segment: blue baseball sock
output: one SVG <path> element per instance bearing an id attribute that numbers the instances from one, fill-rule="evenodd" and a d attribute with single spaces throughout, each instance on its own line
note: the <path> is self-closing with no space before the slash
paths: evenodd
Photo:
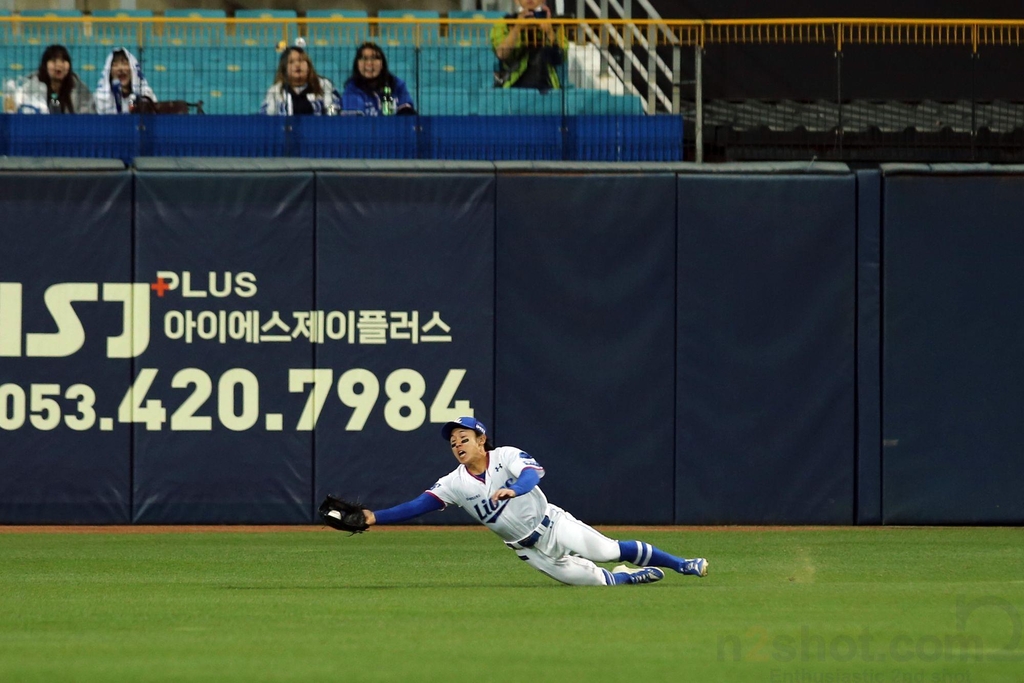
<path id="1" fill-rule="evenodd" d="M 680 573 L 683 569 L 684 559 L 674 556 L 646 543 L 639 541 L 618 541 L 620 552 L 620 561 L 627 561 L 640 566 L 651 566 L 664 567 Z"/>

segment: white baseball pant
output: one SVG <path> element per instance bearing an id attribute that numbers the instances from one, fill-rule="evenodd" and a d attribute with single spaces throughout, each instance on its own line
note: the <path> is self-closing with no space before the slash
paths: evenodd
<path id="1" fill-rule="evenodd" d="M 532 548 L 514 548 L 517 555 L 532 567 L 565 584 L 602 586 L 615 585 L 611 573 L 594 563 L 620 560 L 620 552 L 618 542 L 607 537 L 559 507 L 549 504 L 547 514 L 552 524 Z"/>

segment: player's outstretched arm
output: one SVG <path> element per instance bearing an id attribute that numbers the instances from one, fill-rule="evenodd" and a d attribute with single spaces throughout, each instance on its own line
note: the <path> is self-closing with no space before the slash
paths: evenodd
<path id="1" fill-rule="evenodd" d="M 425 491 L 415 499 L 387 509 L 377 511 L 363 510 L 368 524 L 392 524 L 402 522 L 436 510 L 444 509 L 444 505 L 439 498 Z"/>

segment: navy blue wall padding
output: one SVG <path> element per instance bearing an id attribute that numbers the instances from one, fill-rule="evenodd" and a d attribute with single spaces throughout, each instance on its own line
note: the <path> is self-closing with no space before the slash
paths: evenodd
<path id="1" fill-rule="evenodd" d="M 881 175 L 877 170 L 856 172 L 857 184 L 857 422 L 856 523 L 861 524 L 878 524 L 882 523 L 881 478 L 881 295 L 880 248 L 881 226 Z"/>
<path id="2" fill-rule="evenodd" d="M 855 179 L 851 176 L 679 177 L 677 455 L 676 522 L 687 523 L 853 523 L 854 483 Z"/>
<path id="3" fill-rule="evenodd" d="M 162 400 L 169 421 L 157 432 L 136 424 L 134 467 L 134 521 L 148 523 L 295 523 L 312 521 L 312 432 L 295 429 L 309 391 L 289 392 L 289 369 L 313 369 L 314 344 L 301 335 L 285 341 L 252 343 L 233 338 L 206 340 L 194 335 L 192 344 L 166 333 L 169 312 L 258 312 L 267 334 L 287 334 L 296 330 L 295 312 L 313 312 L 314 186 L 313 173 L 276 173 L 168 174 L 139 172 L 136 181 L 136 280 L 156 282 L 158 270 L 191 274 L 191 289 L 208 292 L 205 298 L 185 297 L 184 285 L 152 299 L 153 338 L 148 350 L 136 360 L 136 374 L 144 367 L 159 370 L 147 397 Z M 173 417 L 196 387 L 172 388 L 173 377 L 188 367 L 200 370 L 212 379 L 212 393 L 194 414 L 211 418 L 211 431 L 174 431 Z M 235 368 L 250 372 L 258 382 L 258 416 L 253 426 L 234 432 L 223 423 L 225 414 L 243 414 L 243 390 L 219 387 L 223 373 Z M 227 296 L 215 297 L 208 279 L 214 272 L 216 289 L 224 290 L 225 273 L 231 273 L 234 284 L 244 271 L 255 276 L 255 295 L 242 296 L 250 287 L 233 287 Z M 276 310 L 286 331 L 269 325 Z M 220 405 L 234 395 L 235 407 L 226 411 Z M 243 334 L 241 323 L 234 330 Z"/>
<path id="4" fill-rule="evenodd" d="M 414 498 L 459 465 L 440 433 L 441 425 L 466 410 L 457 409 L 455 401 L 466 401 L 476 416 L 490 426 L 493 413 L 494 263 L 494 204 L 495 182 L 493 174 L 438 173 L 425 175 L 367 174 L 317 173 L 317 307 L 330 311 L 352 311 L 359 326 L 360 311 L 382 311 L 389 323 L 384 343 L 370 344 L 359 331 L 352 340 L 323 345 L 317 349 L 317 367 L 332 370 L 335 383 L 316 430 L 316 499 L 329 492 L 358 499 L 376 510 Z M 379 394 L 363 424 L 350 423 L 355 411 L 340 400 L 336 387 L 346 371 L 370 371 L 379 385 Z M 387 377 L 402 370 L 422 376 L 425 390 L 422 416 L 403 425 L 402 417 L 414 417 L 409 407 L 388 418 Z M 430 409 L 447 376 L 454 371 L 465 371 L 451 402 L 442 402 L 455 413 L 436 413 Z M 435 524 L 467 521 L 462 514 L 430 514 L 419 521 Z M 402 313 L 409 322 L 415 312 L 418 316 L 418 340 L 412 338 L 412 329 L 400 325 Z M 427 339 L 450 334 L 450 342 Z M 448 331 L 432 321 L 435 312 Z"/>
<path id="5" fill-rule="evenodd" d="M 103 283 L 131 283 L 131 257 L 132 177 L 128 172 L 84 173 L 52 173 L 1 174 L 0 183 L 0 283 L 21 283 L 21 335 L 10 326 L 0 332 L 19 347 L 0 358 L 0 385 L 17 384 L 25 394 L 25 423 L 15 431 L 0 431 L 0 523 L 127 523 L 130 509 L 130 426 L 116 423 L 117 408 L 132 378 L 129 358 L 107 358 L 107 340 L 124 332 L 122 303 L 104 300 Z M 43 300 L 48 287 L 62 283 L 85 283 L 94 290 L 97 301 L 81 301 L 72 305 L 85 335 L 80 350 L 61 357 L 25 357 L 40 347 L 26 342 L 26 334 L 57 333 L 57 325 Z M 83 383 L 95 392 L 95 422 L 84 431 L 73 431 L 63 419 L 53 430 L 34 427 L 28 416 L 32 409 L 32 384 L 58 384 L 61 391 L 55 398 L 63 417 L 86 416 L 66 394 L 70 386 Z M 100 417 L 115 417 L 110 430 L 100 430 Z M 61 315 L 63 329 L 75 328 L 75 320 Z M 10 418 L 14 398 L 0 409 Z M 0 298 L 0 308 L 12 305 L 9 297 Z M 4 324 L 5 312 L 0 309 L 0 326 Z"/>
<path id="6" fill-rule="evenodd" d="M 548 472 L 541 485 L 551 501 L 588 522 L 670 523 L 672 519 L 674 319 L 675 179 L 672 174 L 566 176 L 532 175 L 499 175 L 497 196 L 496 407 L 497 443 L 518 446 L 533 455 Z"/>
<path id="7" fill-rule="evenodd" d="M 1024 479 L 1024 431 L 1020 428 L 1024 396 L 1024 366 L 1020 362 L 1024 325 L 1024 289 L 1020 286 L 1024 263 L 1019 219 L 1024 213 L 1024 176 L 956 177 L 899 175 L 884 177 L 883 465 L 884 522 L 899 524 L 935 524 L 1022 523 L 1024 514 L 1021 484 Z"/>

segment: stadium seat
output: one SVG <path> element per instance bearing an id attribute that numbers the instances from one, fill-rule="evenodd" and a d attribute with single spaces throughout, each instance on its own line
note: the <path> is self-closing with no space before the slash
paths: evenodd
<path id="1" fill-rule="evenodd" d="M 426 116 L 453 116 L 474 115 L 478 113 L 476 103 L 477 99 L 475 93 L 463 91 L 455 91 L 445 88 L 420 88 L 419 99 L 416 103 L 418 114 Z"/>
<path id="2" fill-rule="evenodd" d="M 367 12 L 363 10 L 307 10 L 306 15 L 307 19 L 344 19 L 349 21 L 333 23 L 323 23 L 319 22 L 307 23 L 306 30 L 308 47 L 349 47 L 354 48 L 369 39 L 369 27 L 367 21 Z M 362 18 L 364 21 L 355 21 Z"/>
<path id="3" fill-rule="evenodd" d="M 24 10 L 20 12 L 22 18 L 53 18 L 55 21 L 41 21 L 21 22 L 21 41 L 29 45 L 44 46 L 57 43 L 68 46 L 78 44 L 82 36 L 82 23 L 65 21 L 70 18 L 82 18 L 82 12 L 76 9 L 55 9 L 51 10 Z"/>
<path id="4" fill-rule="evenodd" d="M 490 46 L 490 33 L 494 23 L 505 16 L 503 12 L 497 11 L 480 11 L 453 10 L 448 12 L 448 18 L 460 20 L 474 20 L 475 23 L 454 22 L 449 24 L 447 40 L 448 45 L 466 47 Z"/>
<path id="5" fill-rule="evenodd" d="M 288 44 L 293 43 L 299 34 L 296 11 L 292 10 L 236 10 L 235 19 L 279 19 L 279 22 L 269 23 L 235 24 L 235 44 L 249 47 L 258 46 L 276 46 L 280 40 L 285 40 Z"/>
<path id="6" fill-rule="evenodd" d="M 495 56 L 489 47 L 425 47 L 420 50 L 420 82 L 425 87 L 445 87 L 470 91 L 492 86 L 495 63 Z"/>
<path id="7" fill-rule="evenodd" d="M 287 9 L 258 9 L 252 10 L 240 9 L 235 12 L 235 18 L 240 19 L 280 19 L 284 20 L 297 18 L 297 14 L 295 10 Z"/>
<path id="8" fill-rule="evenodd" d="M 564 91 L 549 91 L 545 93 L 530 89 L 502 88 L 491 88 L 477 91 L 478 110 L 481 115 L 498 116 L 516 116 L 561 115 L 563 111 L 563 97 Z"/>
<path id="9" fill-rule="evenodd" d="M 571 115 L 644 115 L 643 103 L 638 97 L 631 95 L 614 95 L 604 90 L 575 89 L 566 93 L 566 114 Z"/>
<path id="10" fill-rule="evenodd" d="M 12 16 L 11 11 L 7 9 L 0 9 L 0 41 L 5 44 L 9 41 L 12 33 L 11 23 L 5 19 Z M 0 62 L 0 75 L 2 75 L 4 68 Z"/>
<path id="11" fill-rule="evenodd" d="M 133 50 L 142 44 L 148 43 L 152 33 L 153 22 L 130 22 L 122 21 L 116 22 L 102 21 L 106 19 L 116 19 L 135 18 L 144 19 L 153 17 L 153 12 L 149 10 L 94 10 L 91 14 L 92 20 L 87 24 L 86 37 L 89 42 L 107 46 L 126 46 Z"/>
<path id="12" fill-rule="evenodd" d="M 379 23 L 380 41 L 382 46 L 414 45 L 412 46 L 435 45 L 440 43 L 438 23 L 440 16 L 438 12 L 430 10 L 380 10 L 377 18 L 391 20 L 401 19 L 410 20 L 427 20 L 431 22 L 426 24 L 407 22 Z"/>
<path id="13" fill-rule="evenodd" d="M 226 13 L 222 10 L 192 9 L 167 9 L 164 14 L 165 18 L 175 20 L 163 24 L 159 42 L 163 44 L 175 46 L 201 46 L 222 45 L 225 41 L 225 24 L 221 22 L 202 21 L 198 22 L 190 22 L 186 19 L 226 19 Z"/>
<path id="14" fill-rule="evenodd" d="M 30 54 L 25 47 L 0 46 L 0 74 L 5 82 L 9 79 L 17 79 L 25 76 L 33 72 L 38 68 L 41 52 L 35 55 L 35 50 Z"/>
<path id="15" fill-rule="evenodd" d="M 101 75 L 106 58 L 112 47 L 92 44 L 93 45 L 81 45 L 68 48 L 71 56 L 73 70 L 91 91 L 95 91 L 97 82 Z"/>

